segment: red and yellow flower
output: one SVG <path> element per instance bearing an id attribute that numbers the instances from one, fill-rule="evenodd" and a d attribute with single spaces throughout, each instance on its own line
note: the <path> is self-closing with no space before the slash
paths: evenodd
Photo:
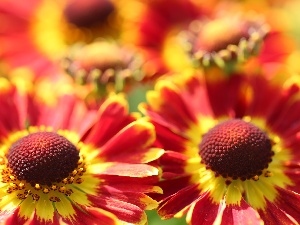
<path id="1" fill-rule="evenodd" d="M 126 100 L 121 94 L 112 96 L 105 101 L 98 110 L 88 110 L 83 102 L 70 95 L 64 95 L 58 98 L 57 104 L 50 106 L 40 102 L 35 93 L 27 84 L 26 89 L 18 85 L 14 85 L 4 78 L 0 78 L 1 95 L 0 100 L 1 109 L 0 126 L 0 212 L 1 224 L 135 224 L 145 224 L 147 219 L 144 210 L 157 207 L 157 202 L 149 197 L 147 193 L 160 193 L 161 189 L 153 184 L 157 181 L 158 169 L 147 164 L 163 154 L 163 149 L 151 147 L 155 138 L 154 126 L 135 114 L 129 114 Z"/>
<path id="2" fill-rule="evenodd" d="M 197 5 L 190 0 L 173 0 L 171 5 L 169 1 L 164 0 L 144 1 L 135 0 L 129 1 L 131 6 L 127 6 L 128 1 L 124 1 L 124 9 L 120 11 L 120 14 L 124 15 L 125 21 L 123 25 L 124 27 L 122 35 L 123 40 L 126 42 L 132 43 L 140 49 L 146 59 L 146 64 L 145 66 L 148 71 L 147 73 L 153 80 L 172 69 L 165 59 L 166 55 L 170 53 L 175 61 L 174 64 L 186 65 L 190 63 L 182 53 L 177 44 L 174 44 L 174 39 L 177 33 L 186 28 L 191 21 L 207 16 L 211 13 L 212 9 L 207 6 L 207 0 L 205 3 L 201 1 L 204 4 Z M 133 7 L 137 9 L 134 13 L 131 13 Z M 171 48 L 173 53 L 168 52 Z"/>
<path id="3" fill-rule="evenodd" d="M 158 213 L 164 219 L 186 215 L 187 222 L 192 225 L 217 224 L 298 224 L 300 220 L 300 181 L 299 177 L 300 165 L 299 151 L 300 141 L 299 135 L 300 127 L 299 113 L 300 109 L 299 92 L 299 77 L 282 75 L 272 76 L 265 76 L 254 74 L 250 76 L 240 75 L 205 78 L 202 74 L 191 71 L 174 76 L 172 80 L 162 80 L 158 82 L 154 90 L 148 93 L 147 98 L 148 102 L 141 105 L 141 109 L 155 126 L 157 134 L 156 145 L 165 149 L 165 154 L 158 160 L 163 172 L 160 184 L 164 191 L 163 196 L 156 196 L 159 201 Z"/>
<path id="4" fill-rule="evenodd" d="M 0 28 L 0 40 L 1 44 L 0 56 L 10 67 L 27 66 L 38 71 L 38 74 L 53 73 L 55 70 L 53 63 L 63 57 L 69 46 L 79 42 L 88 43 L 92 42 L 96 38 L 106 36 L 117 36 L 119 31 L 115 17 L 115 3 L 109 0 L 89 0 L 84 2 L 76 0 L 53 1 L 49 0 L 31 0 L 28 2 L 14 2 L 5 0 L 0 3 L 0 15 L 1 19 Z"/>

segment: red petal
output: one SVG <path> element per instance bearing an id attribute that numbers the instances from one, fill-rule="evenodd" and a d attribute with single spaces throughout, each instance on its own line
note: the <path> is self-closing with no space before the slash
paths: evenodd
<path id="1" fill-rule="evenodd" d="M 192 210 L 192 216 L 191 214 L 190 224 L 193 225 L 212 225 L 216 219 L 219 213 L 219 204 L 216 204 L 212 202 L 208 192 L 206 192 L 201 196 L 195 204 L 193 208 L 191 206 L 190 210 Z M 189 220 L 189 218 L 186 219 Z"/>
<path id="2" fill-rule="evenodd" d="M 296 161 L 297 162 L 291 161 L 285 163 L 284 173 L 289 176 L 289 178 L 293 181 L 293 185 L 288 187 L 290 188 L 289 189 L 294 191 L 298 193 L 300 193 L 300 162 Z"/>
<path id="3" fill-rule="evenodd" d="M 19 208 L 17 208 L 11 211 L 1 211 L 0 214 L 0 223 L 4 225 L 22 225 L 24 224 L 26 220 L 23 220 L 25 219 L 19 217 L 18 212 L 19 214 Z"/>
<path id="4" fill-rule="evenodd" d="M 59 215 L 56 213 L 55 213 L 52 221 L 50 221 L 40 220 L 40 219 L 34 212 L 31 218 L 25 219 L 23 217 L 19 217 L 19 208 L 17 208 L 9 214 L 7 215 L 3 214 L 3 211 L 0 215 L 0 223 L 4 225 L 25 225 L 23 224 L 30 225 L 60 225 L 59 219 Z"/>
<path id="5" fill-rule="evenodd" d="M 112 175 L 130 177 L 134 177 L 139 178 L 153 176 L 157 176 L 158 174 L 158 169 L 154 167 L 144 164 L 132 164 L 118 163 L 112 165 L 99 174 L 99 176 L 108 175 Z"/>
<path id="6" fill-rule="evenodd" d="M 169 128 L 178 133 L 182 132 L 188 129 L 191 123 L 194 123 L 198 120 L 195 118 L 195 114 L 181 97 L 182 93 L 179 89 L 173 90 L 162 82 L 161 82 L 156 91 L 158 95 L 153 99 L 151 101 L 152 106 L 141 105 L 142 111 L 144 106 L 145 114 L 149 116 L 152 120 L 165 126 Z M 163 99 L 159 101 L 155 98 Z M 156 99 L 158 102 L 157 104 Z"/>
<path id="7" fill-rule="evenodd" d="M 177 134 L 173 131 L 166 127 L 160 124 L 153 121 L 151 121 L 155 127 L 156 131 L 156 136 L 157 136 L 155 144 L 155 146 L 163 148 L 167 150 L 182 152 L 186 150 L 186 144 L 188 140 L 180 134 Z"/>
<path id="8" fill-rule="evenodd" d="M 5 86 L 4 89 L 5 90 L 1 90 L 0 95 L 0 108 L 3 110 L 0 110 L 0 121 L 1 119 L 0 136 L 1 138 L 7 136 L 10 132 L 18 130 L 23 129 L 24 124 L 25 122 L 24 118 L 20 118 L 21 113 L 22 113 L 20 109 L 25 109 L 25 114 L 28 107 L 23 105 L 27 103 L 26 98 L 23 99 L 23 101 L 17 101 L 17 99 L 21 98 L 20 93 L 18 93 L 14 87 L 8 86 L 8 90 L 7 91 Z M 20 103 L 21 105 L 17 104 Z M 23 121 L 20 120 L 23 119 Z"/>
<path id="9" fill-rule="evenodd" d="M 97 146 L 101 146 L 108 141 L 123 128 L 135 120 L 136 120 L 136 117 L 128 114 L 127 103 L 123 98 L 117 96 L 113 96 L 104 102 L 100 107 L 98 115 L 97 122 L 92 128 L 82 139 L 86 143 L 91 143 Z"/>
<path id="10" fill-rule="evenodd" d="M 207 80 L 207 92 L 208 98 L 210 102 L 212 110 L 214 113 L 215 117 L 225 116 L 224 115 L 232 117 L 242 117 L 245 113 L 247 103 L 243 93 L 244 89 L 243 82 L 246 76 L 235 74 L 228 77 L 224 77 L 224 74 L 221 74 L 220 79 L 212 81 Z M 215 77 L 215 74 L 209 74 L 212 75 Z M 198 100 L 201 102 L 201 99 Z"/>
<path id="11" fill-rule="evenodd" d="M 61 97 L 58 103 L 55 107 L 47 107 L 43 108 L 43 111 L 38 122 L 38 125 L 47 125 L 52 127 L 55 129 L 66 129 L 76 131 L 81 135 L 85 133 L 87 129 L 89 129 L 95 122 L 96 116 L 96 112 L 92 110 L 89 111 L 86 107 L 84 103 L 80 101 L 74 96 L 64 95 L 66 96 Z"/>
<path id="12" fill-rule="evenodd" d="M 119 200 L 113 198 L 115 197 L 97 196 L 89 196 L 89 200 L 93 203 L 94 206 L 108 211 L 112 213 L 118 217 L 121 220 L 131 223 L 137 223 L 141 221 L 144 215 L 144 210 L 143 210 L 137 206 L 131 203 L 132 200 L 128 198 L 127 201 Z"/>
<path id="13" fill-rule="evenodd" d="M 150 147 L 153 143 L 155 139 L 155 134 L 153 125 L 142 120 L 141 121 L 137 121 L 130 124 L 124 128 L 113 137 L 105 144 L 103 145 L 99 154 L 99 157 L 103 158 L 107 161 L 113 162 L 113 161 L 129 163 L 146 163 L 154 160 L 158 158 L 164 151 L 157 149 L 151 149 Z M 154 152 L 157 151 L 157 154 Z"/>
<path id="14" fill-rule="evenodd" d="M 93 224 L 102 225 L 120 225 L 120 224 L 116 217 L 112 214 L 102 209 L 91 207 L 83 207 L 77 208 L 79 207 L 74 207 L 75 212 L 75 216 L 71 219 L 64 219 L 62 220 L 68 224 L 77 225 L 89 225 Z"/>
<path id="15" fill-rule="evenodd" d="M 158 211 L 158 213 L 162 218 L 167 219 L 171 218 L 177 213 L 184 209 L 184 208 L 188 206 L 198 198 L 200 197 L 200 191 L 197 184 L 193 185 L 191 185 L 184 188 L 179 191 L 171 196 L 161 201 Z"/>
<path id="16" fill-rule="evenodd" d="M 278 192 L 278 200 L 277 198 L 274 204 L 275 204 L 282 210 L 286 213 L 293 217 L 296 221 L 300 221 L 300 194 L 298 193 L 281 188 L 277 188 Z"/>
<path id="17" fill-rule="evenodd" d="M 165 178 L 164 174 L 167 173 L 169 174 L 168 179 L 170 178 L 170 173 L 174 174 L 172 175 L 177 177 L 185 172 L 186 161 L 188 158 L 184 155 L 183 154 L 171 151 L 166 151 L 164 155 L 159 159 L 160 164 L 163 170 L 163 176 Z"/>
<path id="18" fill-rule="evenodd" d="M 264 222 L 258 217 L 258 213 L 252 208 L 242 199 L 240 206 L 236 205 L 227 205 L 223 213 L 221 224 L 222 225 L 229 225 L 227 224 L 236 225 L 241 225 L 239 224 L 248 225 L 260 225 Z"/>
<path id="19" fill-rule="evenodd" d="M 287 225 L 285 224 L 292 225 L 297 225 L 296 221 L 294 221 L 289 217 L 287 215 L 284 211 L 281 210 L 281 208 L 267 200 L 266 201 L 267 204 L 265 208 L 266 209 L 262 209 L 258 210 L 258 212 L 263 220 L 265 225 L 275 225 L 273 224 L 280 225 Z"/>
<path id="20" fill-rule="evenodd" d="M 152 194 L 151 196 L 155 198 L 153 199 L 160 200 L 161 200 L 165 198 L 170 198 L 171 196 L 172 195 L 187 187 L 191 185 L 190 181 L 191 177 L 189 175 L 185 175 L 174 179 L 164 180 L 160 181 L 157 185 L 158 185 L 162 188 L 163 192 L 163 194 L 155 195 Z"/>
<path id="21" fill-rule="evenodd" d="M 100 196 L 103 198 L 112 198 L 116 200 L 127 202 L 137 206 L 142 209 L 146 209 L 147 205 L 147 199 L 149 199 L 149 197 L 145 194 L 141 192 L 134 192 L 133 190 L 135 190 L 135 186 L 133 185 L 131 186 L 132 188 L 132 191 L 128 191 L 125 190 L 119 187 L 117 189 L 116 186 L 111 186 L 105 185 L 98 189 L 97 198 L 100 198 Z M 149 204 L 151 203 L 150 201 Z"/>

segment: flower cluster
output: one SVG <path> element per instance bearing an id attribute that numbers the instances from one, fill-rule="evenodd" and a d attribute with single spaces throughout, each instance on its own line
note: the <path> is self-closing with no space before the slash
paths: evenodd
<path id="1" fill-rule="evenodd" d="M 7 225 L 147 225 L 179 224 L 198 225 L 299 225 L 300 219 L 300 69 L 298 63 L 300 59 L 298 0 L 265 0 L 259 1 L 243 0 L 172 0 L 30 0 L 25 2 L 4 0 L 0 2 L 0 216 L 0 224 Z"/>

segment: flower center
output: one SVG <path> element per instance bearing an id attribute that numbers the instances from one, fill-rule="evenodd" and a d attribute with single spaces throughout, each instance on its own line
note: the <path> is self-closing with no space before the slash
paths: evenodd
<path id="1" fill-rule="evenodd" d="M 64 10 L 64 16 L 66 17 L 67 21 L 79 27 L 89 27 L 98 23 L 106 22 L 105 21 L 109 18 L 107 17 L 114 11 L 114 7 L 113 3 L 109 0 L 84 0 L 86 1 L 71 0 L 72 1 L 69 1 Z"/>
<path id="2" fill-rule="evenodd" d="M 254 15 L 250 15 L 238 16 L 234 17 L 230 16 L 229 17 L 225 16 L 221 18 L 217 18 L 213 20 L 203 21 L 193 21 L 187 30 L 182 32 L 181 34 L 186 41 L 182 43 L 187 43 L 187 52 L 191 55 L 193 59 L 197 61 L 204 66 L 208 66 L 215 64 L 222 68 L 227 65 L 227 62 L 243 62 L 251 56 L 255 55 L 259 52 L 261 43 L 269 31 L 268 25 L 258 15 Z"/>
<path id="3" fill-rule="evenodd" d="M 33 184 L 37 183 L 50 185 L 55 182 L 59 182 L 69 175 L 77 166 L 78 160 L 80 159 L 78 150 L 71 142 L 64 137 L 52 132 L 36 132 L 28 135 L 20 139 L 12 145 L 7 154 L 8 164 L 15 176 L 20 180 L 25 180 L 30 183 Z"/>
<path id="4" fill-rule="evenodd" d="M 239 119 L 232 119 L 217 125 L 208 131 L 203 137 L 203 139 L 200 145 L 200 154 L 202 161 L 206 166 L 208 168 L 214 171 L 217 175 L 221 175 L 225 178 L 231 177 L 232 179 L 236 179 L 240 178 L 242 180 L 250 179 L 261 174 L 264 169 L 268 168 L 268 164 L 272 161 L 272 157 L 274 154 L 271 142 L 268 136 L 260 129 L 252 124 Z"/>

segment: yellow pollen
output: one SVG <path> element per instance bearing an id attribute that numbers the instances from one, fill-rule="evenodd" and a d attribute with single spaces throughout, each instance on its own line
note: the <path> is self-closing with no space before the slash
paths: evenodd
<path id="1" fill-rule="evenodd" d="M 77 178 L 76 181 L 77 184 L 79 184 L 83 182 L 83 179 L 81 178 Z"/>
<path id="2" fill-rule="evenodd" d="M 59 198 L 55 196 L 51 196 L 49 199 L 50 201 L 55 202 L 60 202 L 61 201 L 60 198 Z"/>
<path id="3" fill-rule="evenodd" d="M 25 184 L 22 182 L 20 182 L 18 186 L 19 186 L 19 190 L 24 189 L 25 188 Z"/>
<path id="4" fill-rule="evenodd" d="M 32 198 L 34 201 L 38 201 L 40 198 L 40 196 L 36 194 L 32 194 Z"/>
<path id="5" fill-rule="evenodd" d="M 45 194 L 49 193 L 49 189 L 48 188 L 44 188 L 43 191 L 44 195 Z"/>
<path id="6" fill-rule="evenodd" d="M 64 186 L 60 186 L 62 187 L 59 187 L 58 191 L 59 189 L 59 192 L 64 193 L 66 189 L 66 187 Z"/>
<path id="7" fill-rule="evenodd" d="M 268 171 L 267 170 L 264 174 L 265 177 L 271 177 L 273 175 L 272 172 Z"/>
<path id="8" fill-rule="evenodd" d="M 73 170 L 72 173 L 73 177 L 74 176 L 77 174 L 77 170 Z"/>
<path id="9" fill-rule="evenodd" d="M 34 188 L 37 190 L 40 190 L 41 188 L 39 184 L 35 184 Z"/>

